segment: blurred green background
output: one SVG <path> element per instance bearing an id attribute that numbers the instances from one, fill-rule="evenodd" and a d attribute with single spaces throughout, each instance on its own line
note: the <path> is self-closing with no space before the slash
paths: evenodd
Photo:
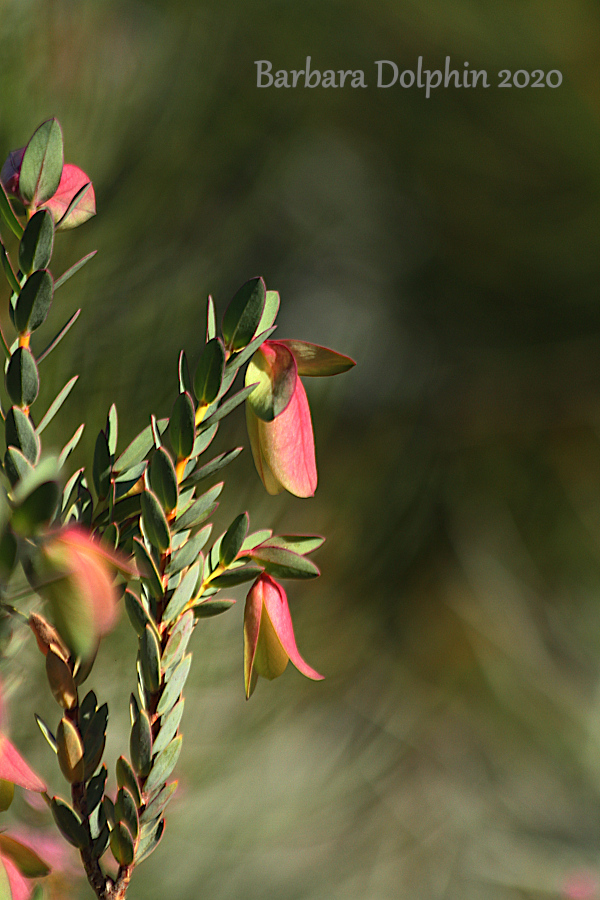
<path id="1" fill-rule="evenodd" d="M 120 447 L 147 423 L 150 412 L 168 416 L 176 387 L 176 356 L 182 345 L 194 362 L 202 346 L 205 297 L 211 291 L 221 311 L 241 282 L 259 273 L 282 295 L 279 334 L 331 345 L 359 361 L 347 376 L 309 382 L 321 483 L 314 500 L 265 496 L 246 451 L 230 471 L 217 528 L 247 506 L 254 526 L 327 534 L 318 582 L 288 586 L 300 651 L 328 679 L 313 685 L 291 670 L 271 685 L 261 681 L 250 704 L 243 700 L 241 607 L 197 630 L 179 785 L 161 846 L 134 876 L 131 899 L 292 900 L 500 900 L 600 897 L 600 134 L 600 6 L 588 0 L 522 0 L 515 2 L 357 0 L 292 3 L 281 0 L 0 0 L 0 146 L 3 154 L 24 144 L 38 123 L 54 114 L 63 124 L 67 157 L 94 178 L 98 218 L 57 241 L 56 273 L 96 247 L 98 256 L 57 295 L 51 319 L 57 327 L 80 305 L 83 315 L 51 362 L 42 364 L 41 410 L 74 371 L 82 377 L 47 440 L 60 447 L 84 418 L 87 430 L 72 465 L 90 464 L 95 436 L 113 399 L 120 412 Z M 62 782 L 32 720 L 32 708 L 57 720 L 32 640 L 13 642 L 12 735 L 59 792 Z M 126 698 L 134 685 L 135 641 L 125 624 L 105 644 L 90 683 L 112 708 L 108 761 L 126 749 Z M 431 70 L 445 63 L 487 70 L 491 88 L 424 91 L 375 88 L 375 59 L 414 69 L 420 54 Z M 369 88 L 257 90 L 255 59 L 270 59 L 274 69 L 302 69 L 308 54 L 315 69 L 364 69 Z M 561 88 L 498 89 L 497 71 L 560 69 Z M 219 436 L 219 450 L 246 441 L 241 414 Z M 85 884 L 54 879 L 56 896 L 91 896 Z"/>

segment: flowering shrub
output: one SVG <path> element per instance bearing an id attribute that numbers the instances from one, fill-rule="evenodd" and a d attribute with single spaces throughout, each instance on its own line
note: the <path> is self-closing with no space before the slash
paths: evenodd
<path id="1" fill-rule="evenodd" d="M 55 233 L 81 224 L 95 213 L 95 196 L 89 177 L 75 166 L 63 163 L 63 140 L 57 120 L 44 121 L 24 148 L 10 153 L 0 175 L 0 218 L 16 245 L 10 252 L 0 240 L 1 265 L 12 291 L 9 312 L 15 334 L 10 343 L 0 331 L 6 362 L 6 389 L 12 405 L 3 412 L 6 448 L 0 492 L 0 611 L 31 630 L 43 657 L 49 687 L 62 712 L 56 728 L 35 717 L 70 788 L 68 800 L 47 794 L 46 788 L 5 735 L 0 734 L 0 809 L 7 810 L 16 786 L 43 794 L 62 836 L 78 850 L 89 882 L 98 898 L 124 898 L 134 868 L 156 848 L 165 828 L 164 812 L 178 782 L 170 780 L 181 749 L 182 694 L 191 665 L 190 638 L 201 619 L 226 612 L 235 602 L 220 596 L 224 589 L 251 582 L 244 615 L 244 666 L 246 697 L 252 694 L 259 675 L 270 680 L 282 674 L 289 660 L 310 679 L 323 678 L 298 653 L 286 593 L 277 580 L 314 578 L 320 572 L 308 556 L 324 542 L 320 536 L 274 535 L 270 529 L 249 533 L 249 514 L 243 511 L 212 544 L 210 519 L 224 484 L 205 485 L 241 452 L 239 447 L 203 461 L 222 419 L 245 402 L 251 447 L 258 472 L 269 494 L 285 489 L 300 497 L 312 496 L 318 486 L 313 433 L 307 398 L 300 376 L 336 375 L 354 365 L 352 360 L 326 348 L 294 340 L 273 340 L 280 297 L 256 277 L 245 283 L 225 310 L 219 334 L 214 303 L 209 296 L 205 346 L 192 378 L 185 352 L 178 359 L 179 388 L 168 420 L 150 416 L 150 423 L 124 450 L 118 452 L 118 418 L 114 404 L 97 439 L 89 475 L 82 468 L 68 475 L 69 457 L 82 435 L 82 424 L 56 457 L 44 453 L 40 435 L 70 394 L 77 377 L 67 383 L 40 419 L 32 410 L 39 393 L 38 362 L 53 352 L 80 313 L 67 320 L 41 352 L 31 345 L 32 337 L 52 316 L 55 291 L 95 254 L 90 253 L 56 279 L 50 269 Z M 109 708 L 83 686 L 95 663 L 99 642 L 115 623 L 121 602 L 138 637 L 138 694 L 130 698 L 130 754 L 116 760 L 117 796 L 106 794 L 107 766 L 103 761 Z M 48 874 L 47 862 L 15 838 L 0 833 L 0 896 L 25 900 L 32 895 L 34 880 Z M 45 612 L 15 607 L 11 585 L 19 565 Z M 119 867 L 115 878 L 107 874 L 105 856 L 111 854 Z M 232 392 L 236 377 L 246 364 L 245 387 Z"/>

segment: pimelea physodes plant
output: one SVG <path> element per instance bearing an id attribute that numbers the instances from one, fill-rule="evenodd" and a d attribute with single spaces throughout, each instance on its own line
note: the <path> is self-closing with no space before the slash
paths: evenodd
<path id="1" fill-rule="evenodd" d="M 69 801 L 53 796 L 6 737 L 0 733 L 0 810 L 9 808 L 15 786 L 42 793 L 64 838 L 78 849 L 89 882 L 98 898 L 124 898 L 134 868 L 154 850 L 163 835 L 165 809 L 177 785 L 171 778 L 181 749 L 182 693 L 191 664 L 190 639 L 200 620 L 227 611 L 235 602 L 220 596 L 223 589 L 250 582 L 244 616 L 244 668 L 246 696 L 250 698 L 259 675 L 270 680 L 282 674 L 289 660 L 310 679 L 323 677 L 304 661 L 296 645 L 286 594 L 278 579 L 316 577 L 320 571 L 306 556 L 322 544 L 321 536 L 273 534 L 269 529 L 250 533 L 248 512 L 240 513 L 212 545 L 210 518 L 224 483 L 206 484 L 240 453 L 240 447 L 205 461 L 204 456 L 223 418 L 244 403 L 255 466 L 269 494 L 287 490 L 300 497 L 313 496 L 317 482 L 313 433 L 307 398 L 300 376 L 334 375 L 352 367 L 353 360 L 325 348 L 299 341 L 273 339 L 280 298 L 257 277 L 243 284 L 225 311 L 219 334 L 213 300 L 208 298 L 206 344 L 192 379 L 184 351 L 179 355 L 179 387 L 169 419 L 150 418 L 150 424 L 120 453 L 117 447 L 117 408 L 111 406 L 105 429 L 98 434 L 91 471 L 67 472 L 68 460 L 84 429 L 82 424 L 57 457 L 43 453 L 41 434 L 69 395 L 77 377 L 67 383 L 41 418 L 33 409 L 39 390 L 38 363 L 52 352 L 77 319 L 76 312 L 41 350 L 37 333 L 55 313 L 54 293 L 95 254 L 88 254 L 58 278 L 49 271 L 56 232 L 79 225 L 96 213 L 92 182 L 77 166 L 63 163 L 63 139 L 55 118 L 40 125 L 25 148 L 11 152 L 0 174 L 0 217 L 15 238 L 11 257 L 0 240 L 1 264 L 12 291 L 9 312 L 15 335 L 11 343 L 0 333 L 6 358 L 5 379 L 10 406 L 2 412 L 6 443 L 0 492 L 0 612 L 30 628 L 43 655 L 49 686 L 63 713 L 56 727 L 36 719 L 70 787 Z M 116 760 L 117 793 L 112 799 L 105 792 L 108 769 L 103 762 L 109 707 L 82 687 L 94 664 L 100 639 L 113 625 L 122 604 L 140 641 L 137 659 L 138 694 L 129 699 L 131 719 L 130 755 Z M 49 867 L 34 847 L 0 833 L 0 897 L 28 900 Z M 35 593 L 44 601 L 44 615 L 19 609 L 11 592 L 12 576 L 20 565 Z M 244 388 L 231 392 L 238 373 L 247 364 Z"/>

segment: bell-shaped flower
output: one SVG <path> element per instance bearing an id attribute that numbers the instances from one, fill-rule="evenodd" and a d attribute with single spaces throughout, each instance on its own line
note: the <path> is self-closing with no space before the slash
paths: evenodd
<path id="1" fill-rule="evenodd" d="M 259 675 L 270 680 L 282 675 L 290 660 L 301 673 L 314 680 L 320 680 L 324 677 L 306 663 L 300 654 L 296 644 L 286 592 L 271 576 L 263 572 L 253 584 L 247 596 L 244 614 L 244 669 L 246 697 L 249 698 L 253 692 Z"/>
<path id="2" fill-rule="evenodd" d="M 8 738 L 0 731 L 0 782 L 7 783 L 0 785 L 0 809 L 7 809 L 13 796 L 11 790 L 6 790 L 6 785 L 18 785 L 28 790 L 42 792 L 46 791 L 46 786 L 41 779 L 31 768 Z M 2 729 L 4 717 L 4 705 L 0 694 L 0 729 Z"/>
<path id="3" fill-rule="evenodd" d="M 56 193 L 35 209 L 47 208 L 50 212 L 57 230 L 65 230 L 76 227 L 95 215 L 96 209 L 94 188 L 88 176 L 78 167 L 72 164 L 64 164 Z M 21 167 L 26 146 L 10 153 L 0 172 L 0 180 L 8 196 L 13 197 L 26 204 L 19 190 L 19 180 Z"/>
<path id="4" fill-rule="evenodd" d="M 109 550 L 79 526 L 69 526 L 51 535 L 43 544 L 39 558 L 34 561 L 33 587 L 50 603 L 54 624 L 62 640 L 75 656 L 85 659 L 95 652 L 99 639 L 113 628 L 117 619 L 120 593 L 115 585 L 116 571 L 131 575 L 135 573 L 131 565 L 115 552 Z"/>
<path id="5" fill-rule="evenodd" d="M 246 385 L 256 384 L 246 403 L 247 425 L 254 462 L 265 487 L 270 494 L 276 494 L 285 489 L 299 497 L 314 496 L 318 481 L 312 423 L 307 397 L 300 375 L 318 376 L 338 374 L 350 368 L 355 364 L 353 360 L 326 348 L 300 341 L 265 341 L 251 359 L 246 374 Z"/>

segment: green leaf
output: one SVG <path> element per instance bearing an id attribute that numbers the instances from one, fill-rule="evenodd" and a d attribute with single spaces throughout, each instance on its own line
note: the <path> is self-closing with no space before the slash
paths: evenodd
<path id="1" fill-rule="evenodd" d="M 0 834 L 0 855 L 13 861 L 21 874 L 27 878 L 35 878 L 44 877 L 48 875 L 50 871 L 50 866 L 40 858 L 40 856 L 32 849 L 6 834 Z"/>
<path id="2" fill-rule="evenodd" d="M 97 707 L 97 697 L 94 691 L 90 690 L 86 695 L 80 705 L 79 710 L 79 717 L 80 729 L 83 737 L 85 738 L 87 733 L 96 713 Z"/>
<path id="3" fill-rule="evenodd" d="M 168 604 L 162 619 L 168 623 L 173 622 L 177 619 L 188 603 L 191 599 L 195 591 L 199 575 L 199 568 L 197 564 L 188 571 L 174 592 Z"/>
<path id="4" fill-rule="evenodd" d="M 145 534 L 152 545 L 161 552 L 168 550 L 170 546 L 170 533 L 169 526 L 162 507 L 157 497 L 152 491 L 146 490 L 141 495 L 141 505 L 143 522 Z"/>
<path id="5" fill-rule="evenodd" d="M 183 714 L 185 701 L 182 697 L 163 719 L 158 736 L 154 744 L 153 751 L 155 755 L 159 754 L 169 744 L 176 734 Z"/>
<path id="6" fill-rule="evenodd" d="M 255 388 L 256 385 L 252 384 L 243 388 L 223 403 L 209 416 L 201 423 L 200 428 L 203 430 L 226 416 L 246 400 Z"/>
<path id="7" fill-rule="evenodd" d="M 215 424 L 200 432 L 195 439 L 192 455 L 194 458 L 202 454 L 212 442 L 218 430 L 218 423 Z"/>
<path id="8" fill-rule="evenodd" d="M 10 481 L 12 486 L 16 485 L 27 474 L 33 470 L 31 463 L 25 457 L 22 452 L 15 447 L 8 447 L 4 460 L 4 469 L 6 474 Z"/>
<path id="9" fill-rule="evenodd" d="M 84 756 L 85 769 L 84 774 L 84 780 L 88 780 L 93 775 L 101 761 L 106 741 L 106 732 L 108 717 L 108 707 L 105 702 L 95 713 L 92 717 L 87 730 L 83 736 L 85 749 Z"/>
<path id="10" fill-rule="evenodd" d="M 92 471 L 94 487 L 99 500 L 104 500 L 108 495 L 110 487 L 111 469 L 111 457 L 106 436 L 104 432 L 100 431 L 97 438 L 95 446 Z"/>
<path id="11" fill-rule="evenodd" d="M 211 580 L 211 585 L 216 588 L 233 587 L 257 578 L 261 573 L 263 569 L 253 566 L 244 566 L 242 567 L 233 569 L 218 576 Z"/>
<path id="12" fill-rule="evenodd" d="M 46 653 L 45 662 L 46 674 L 52 694 L 57 703 L 65 709 L 70 709 L 77 704 L 77 690 L 71 670 L 62 657 L 49 648 Z"/>
<path id="13" fill-rule="evenodd" d="M 325 541 L 324 537 L 316 535 L 274 535 L 267 538 L 262 543 L 271 547 L 277 547 L 289 550 L 301 555 L 305 555 L 313 552 L 321 547 Z"/>
<path id="14" fill-rule="evenodd" d="M 140 863 L 148 857 L 156 848 L 160 842 L 164 832 L 165 820 L 161 819 L 155 827 L 144 834 L 139 841 L 136 854 L 136 864 Z"/>
<path id="15" fill-rule="evenodd" d="M 134 797 L 127 787 L 120 787 L 117 793 L 115 804 L 115 813 L 116 821 L 125 823 L 133 838 L 137 838 L 139 831 L 139 820 L 136 803 Z"/>
<path id="16" fill-rule="evenodd" d="M 171 774 L 178 760 L 181 750 L 183 735 L 178 735 L 157 757 L 146 781 L 145 786 L 145 793 L 150 794 L 165 782 Z"/>
<path id="17" fill-rule="evenodd" d="M 200 405 L 207 406 L 214 402 L 219 394 L 225 363 L 225 348 L 220 338 L 214 338 L 206 344 L 204 350 L 197 367 L 194 379 L 194 393 Z"/>
<path id="18" fill-rule="evenodd" d="M 182 547 L 173 554 L 167 568 L 167 574 L 172 575 L 183 570 L 197 560 L 203 548 L 209 539 L 213 525 L 209 524 L 199 531 L 196 535 L 189 538 Z"/>
<path id="19" fill-rule="evenodd" d="M 182 350 L 179 355 L 178 365 L 179 383 L 179 389 L 181 393 L 187 392 L 192 396 L 193 390 L 187 357 L 184 350 Z"/>
<path id="20" fill-rule="evenodd" d="M 118 438 L 118 417 L 116 405 L 113 403 L 108 411 L 107 422 L 105 431 L 109 452 L 112 459 L 115 456 Z"/>
<path id="21" fill-rule="evenodd" d="M 140 639 L 139 653 L 141 672 L 144 685 L 149 693 L 155 693 L 158 689 L 160 685 L 160 645 L 155 630 L 147 625 Z"/>
<path id="22" fill-rule="evenodd" d="M 156 495 L 167 514 L 177 507 L 179 493 L 175 468 L 169 455 L 164 449 L 160 448 L 151 457 L 149 469 L 149 480 L 151 489 Z"/>
<path id="23" fill-rule="evenodd" d="M 41 527 L 49 524 L 57 512 L 61 496 L 60 485 L 56 480 L 49 480 L 41 483 L 15 508 L 12 519 L 12 526 L 17 533 L 28 536 Z"/>
<path id="24" fill-rule="evenodd" d="M 69 319 L 41 353 L 37 357 L 37 362 L 38 364 L 50 354 L 60 342 L 67 333 L 78 318 L 82 309 L 78 309 Z"/>
<path id="25" fill-rule="evenodd" d="M 257 333 L 259 334 L 270 328 L 274 325 L 280 305 L 280 294 L 276 291 L 267 291 L 266 293 L 265 304 L 262 316 L 257 329 Z"/>
<path id="26" fill-rule="evenodd" d="M 152 627 L 158 637 L 157 627 L 151 616 L 142 603 L 133 592 L 127 589 L 124 595 L 124 601 L 126 610 L 131 623 L 139 637 L 145 632 L 146 626 Z"/>
<path id="27" fill-rule="evenodd" d="M 7 447 L 14 446 L 22 452 L 28 461 L 35 465 L 39 457 L 40 449 L 40 442 L 29 416 L 18 407 L 12 406 L 7 413 L 5 421 L 5 438 Z"/>
<path id="28" fill-rule="evenodd" d="M 57 826 L 59 830 L 65 839 L 74 846 L 79 849 L 84 849 L 88 844 L 88 839 L 86 831 L 80 819 L 71 806 L 56 796 L 51 800 L 51 810 Z"/>
<path id="29" fill-rule="evenodd" d="M 196 500 L 191 506 L 175 519 L 174 526 L 174 530 L 178 531 L 195 527 L 207 518 L 214 510 L 218 504 L 215 501 L 223 489 L 224 483 L 220 482 Z"/>
<path id="30" fill-rule="evenodd" d="M 169 670 L 180 663 L 186 650 L 192 633 L 193 633 L 195 622 L 192 611 L 188 610 L 181 617 L 172 630 L 162 655 L 161 664 L 162 668 L 165 673 L 165 680 L 169 680 L 170 677 Z"/>
<path id="31" fill-rule="evenodd" d="M 288 405 L 295 391 L 298 377 L 296 364 L 292 353 L 279 342 L 272 342 L 252 357 L 247 369 L 245 379 L 247 385 L 256 384 L 247 401 L 252 410 L 259 419 L 269 422 L 282 413 Z"/>
<path id="32" fill-rule="evenodd" d="M 230 525 L 222 539 L 219 552 L 219 561 L 221 566 L 225 569 L 234 561 L 240 549 L 248 531 L 249 523 L 248 513 L 245 512 L 238 515 Z"/>
<path id="33" fill-rule="evenodd" d="M 76 263 L 63 273 L 54 283 L 55 290 L 59 288 L 91 259 L 96 255 L 97 251 L 94 250 L 83 257 Z"/>
<path id="34" fill-rule="evenodd" d="M 63 141 L 61 129 L 57 120 L 53 118 L 43 123 L 35 131 L 26 148 L 22 161 L 19 179 L 19 192 L 26 205 L 32 205 L 37 206 L 48 201 L 57 191 L 62 173 L 63 165 Z"/>
<path id="35" fill-rule="evenodd" d="M 299 375 L 308 376 L 330 376 L 342 373 L 356 365 L 354 360 L 328 348 L 306 342 L 286 339 L 281 341 L 292 353 L 296 361 Z"/>
<path id="36" fill-rule="evenodd" d="M 135 853 L 134 848 L 134 841 L 130 831 L 124 822 L 118 821 L 110 832 L 110 848 L 113 855 L 117 862 L 122 866 L 129 866 L 133 861 Z"/>
<path id="37" fill-rule="evenodd" d="M 32 405 L 38 395 L 39 389 L 39 376 L 37 367 L 34 357 L 28 348 L 18 347 L 11 357 L 6 373 L 6 386 L 12 403 L 20 407 Z"/>
<path id="38" fill-rule="evenodd" d="M 18 295 L 21 289 L 21 285 L 13 269 L 8 255 L 4 246 L 0 239 L 0 253 L 1 263 L 10 288 L 12 289 L 13 293 Z"/>
<path id="39" fill-rule="evenodd" d="M 64 716 L 59 723 L 56 736 L 58 761 L 64 777 L 72 784 L 83 781 L 84 773 L 84 747 L 78 731 L 74 724 Z"/>
<path id="40" fill-rule="evenodd" d="M 266 296 L 265 284 L 262 278 L 258 277 L 249 280 L 238 290 L 225 312 L 222 322 L 222 332 L 227 349 L 235 351 L 245 347 L 253 337 L 261 320 L 265 304 Z"/>
<path id="41" fill-rule="evenodd" d="M 131 467 L 125 472 L 118 475 L 114 478 L 115 490 L 115 500 L 118 500 L 130 493 L 132 489 L 136 486 L 140 479 L 145 473 L 148 463 L 144 461 Z"/>
<path id="42" fill-rule="evenodd" d="M 143 543 L 139 539 L 134 538 L 133 543 L 134 557 L 140 574 L 147 584 L 153 595 L 157 598 L 162 596 L 163 592 L 162 581 L 154 562 Z"/>
<path id="43" fill-rule="evenodd" d="M 117 783 L 119 787 L 127 787 L 133 797 L 138 808 L 142 805 L 142 798 L 137 777 L 129 761 L 124 756 L 120 756 L 117 761 L 116 766 L 116 773 Z"/>
<path id="44" fill-rule="evenodd" d="M 200 467 L 187 476 L 182 483 L 181 487 L 185 489 L 215 474 L 239 456 L 243 449 L 241 446 L 232 450 L 220 454 L 204 465 Z"/>
<path id="45" fill-rule="evenodd" d="M 134 770 L 139 776 L 143 778 L 149 773 L 152 760 L 152 735 L 149 717 L 147 711 L 140 709 L 131 730 L 130 741 L 130 754 Z"/>
<path id="46" fill-rule="evenodd" d="M 5 189 L 0 181 L 0 216 L 8 227 L 19 240 L 22 236 L 23 232 L 23 227 L 18 220 L 9 201 Z"/>
<path id="47" fill-rule="evenodd" d="M 263 331 L 255 338 L 241 351 L 231 355 L 226 364 L 226 371 L 229 375 L 235 372 L 249 360 L 259 348 L 273 333 L 277 327 L 272 327 Z"/>
<path id="48" fill-rule="evenodd" d="M 264 529 L 249 535 L 244 541 L 241 548 L 242 552 L 257 546 L 265 541 L 272 536 L 272 529 Z"/>
<path id="49" fill-rule="evenodd" d="M 57 752 L 57 744 L 56 739 L 49 727 L 39 715 L 35 714 L 34 715 L 37 724 L 49 745 L 56 754 Z"/>
<path id="50" fill-rule="evenodd" d="M 234 605 L 236 601 L 232 599 L 207 599 L 198 603 L 193 609 L 194 614 L 196 618 L 207 618 L 216 616 L 227 611 Z"/>
<path id="51" fill-rule="evenodd" d="M 52 254 L 54 239 L 54 225 L 51 213 L 46 209 L 36 212 L 27 224 L 19 245 L 19 266 L 22 272 L 28 275 L 35 270 L 46 268 L 49 264 Z"/>
<path id="52" fill-rule="evenodd" d="M 151 425 L 148 425 L 128 446 L 119 457 L 113 466 L 113 470 L 117 472 L 126 472 L 130 467 L 142 462 L 142 461 L 154 446 L 154 439 Z M 161 435 L 165 433 L 169 423 L 169 419 L 160 419 L 157 423 L 158 428 Z"/>
<path id="53" fill-rule="evenodd" d="M 157 708 L 157 713 L 162 716 L 170 710 L 179 699 L 189 673 L 192 657 L 189 653 L 174 670 L 169 674 L 168 680 L 159 701 Z M 146 785 L 146 792 L 151 793 L 150 788 Z"/>
<path id="54" fill-rule="evenodd" d="M 40 435 L 57 413 L 67 398 L 77 381 L 79 376 L 76 375 L 71 378 L 59 393 L 46 412 L 36 429 L 37 434 Z"/>
<path id="55" fill-rule="evenodd" d="M 165 784 L 145 807 L 141 815 L 140 820 L 141 826 L 147 826 L 163 812 L 176 790 L 178 785 L 177 780 L 168 784 Z"/>
<path id="56" fill-rule="evenodd" d="M 99 805 L 103 796 L 108 773 L 105 765 L 103 765 L 99 773 L 92 778 L 86 788 L 86 804 L 88 815 L 92 813 Z"/>
<path id="57" fill-rule="evenodd" d="M 45 320 L 52 302 L 54 288 L 51 274 L 47 268 L 32 273 L 23 286 L 17 299 L 14 311 L 14 321 L 16 329 L 20 334 L 32 332 L 38 328 Z"/>
<path id="58" fill-rule="evenodd" d="M 276 546 L 269 546 L 264 544 L 249 551 L 248 555 L 256 562 L 262 565 L 269 574 L 277 578 L 305 579 L 317 577 L 320 573 L 318 567 L 310 560 L 303 556 L 290 550 Z"/>
<path id="59" fill-rule="evenodd" d="M 169 424 L 169 435 L 172 446 L 177 459 L 184 459 L 189 457 L 193 450 L 195 435 L 194 406 L 189 394 L 185 392 L 179 394 L 174 404 Z"/>
<path id="60" fill-rule="evenodd" d="M 211 295 L 209 295 L 207 301 L 207 317 L 206 338 L 206 342 L 215 338 L 216 336 L 216 317 L 214 301 Z"/>

